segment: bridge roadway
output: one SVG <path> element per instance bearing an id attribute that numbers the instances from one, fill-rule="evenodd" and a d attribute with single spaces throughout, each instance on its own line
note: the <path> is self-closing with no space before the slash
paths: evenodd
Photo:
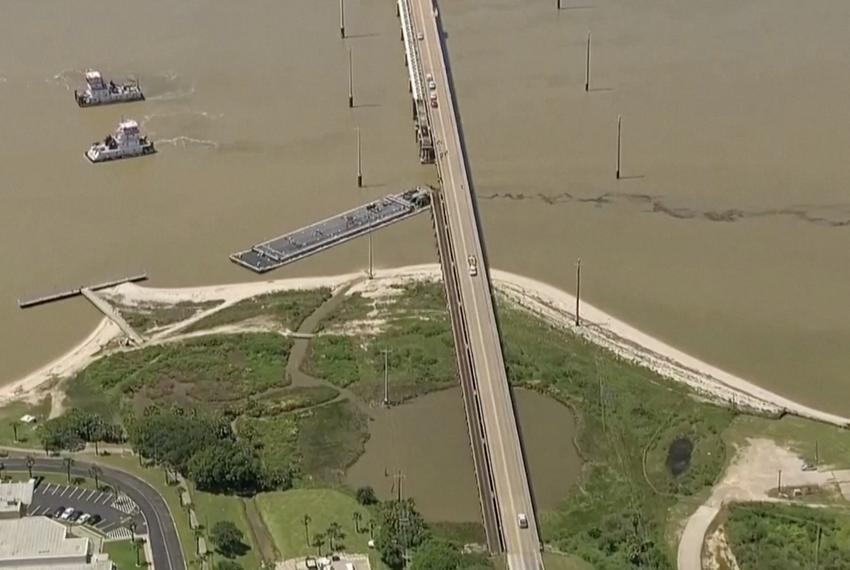
<path id="1" fill-rule="evenodd" d="M 459 284 L 458 299 L 449 299 L 450 303 L 459 302 L 464 316 L 468 351 L 471 355 L 475 387 L 480 401 L 484 432 L 498 507 L 499 523 L 509 570 L 539 570 L 543 568 L 538 531 L 514 410 L 506 373 L 487 267 L 467 170 L 466 157 L 457 120 L 440 22 L 434 0 L 411 0 L 415 28 L 424 34 L 420 44 L 423 72 L 432 74 L 436 83 L 438 107 L 429 109 L 446 215 L 447 230 L 454 266 L 454 274 L 443 279 L 454 279 Z M 467 270 L 468 255 L 474 255 L 479 261 L 480 272 L 474 276 Z M 528 528 L 521 528 L 517 519 L 520 512 L 528 516 Z"/>

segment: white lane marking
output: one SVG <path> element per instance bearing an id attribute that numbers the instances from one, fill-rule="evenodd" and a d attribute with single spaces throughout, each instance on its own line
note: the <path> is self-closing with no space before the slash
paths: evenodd
<path id="1" fill-rule="evenodd" d="M 52 496 L 56 494 L 60 488 L 60 487 L 57 483 L 52 490 L 51 495 Z"/>
<path id="2" fill-rule="evenodd" d="M 71 489 L 71 488 L 67 486 L 63 486 L 62 491 L 60 494 L 60 497 L 64 497 L 67 491 Z"/>
<path id="3" fill-rule="evenodd" d="M 93 489 L 92 489 L 85 498 L 84 500 L 88 502 L 97 491 Z"/>
<path id="4" fill-rule="evenodd" d="M 496 391 L 489 381 L 484 381 L 484 390 L 489 397 L 491 416 L 496 413 L 494 436 L 498 441 L 498 451 L 501 470 L 505 477 L 504 482 L 510 486 L 511 480 L 511 466 L 515 469 L 523 469 L 520 457 L 514 452 L 513 462 L 509 462 L 504 445 L 504 422 L 498 421 L 500 414 L 509 419 L 515 415 L 508 408 L 509 403 L 503 393 L 501 406 L 497 405 Z M 479 305 L 479 295 L 474 283 L 469 283 L 470 279 L 461 277 L 461 288 L 469 291 L 473 300 L 473 307 L 478 336 L 478 345 L 486 349 L 489 343 L 496 351 L 500 348 L 492 342 L 488 343 L 479 312 L 475 310 Z M 449 158 L 443 155 L 439 158 L 445 158 L 448 163 L 448 176 L 451 180 L 452 187 L 456 189 L 454 172 L 451 166 L 451 162 L 457 162 L 459 173 L 465 175 L 465 166 L 462 160 L 460 137 L 458 128 L 454 124 L 457 118 L 452 112 L 451 121 L 456 136 L 452 137 L 455 143 L 456 156 Z M 432 72 L 436 75 L 435 59 L 432 49 L 442 51 L 436 18 L 433 18 L 433 25 L 428 28 L 429 35 L 435 35 L 437 40 L 431 48 L 426 50 Z M 449 111 L 453 110 L 453 103 L 450 99 L 448 92 L 448 77 L 444 59 L 441 58 L 440 74 L 442 79 L 441 91 L 444 91 L 444 107 L 448 107 Z M 464 250 L 462 254 L 468 254 L 464 221 L 469 222 L 468 217 L 461 216 L 460 201 L 456 200 L 454 204 L 454 212 L 457 216 L 459 223 L 462 243 Z M 522 538 L 518 523 L 515 516 L 513 521 L 509 522 L 503 518 L 502 524 L 510 526 L 515 544 L 521 549 Z M 448 131 L 445 124 L 443 108 L 438 106 L 436 113 L 438 117 L 444 141 Z M 488 380 L 493 377 L 492 359 L 484 358 L 485 362 L 483 363 Z M 508 492 L 508 501 L 511 507 L 511 515 L 519 512 L 516 508 L 514 493 Z M 469 207 L 471 207 L 471 189 L 466 188 L 461 183 L 461 188 L 464 192 Z M 424 15 L 421 2 L 416 2 L 423 26 L 427 21 Z M 521 481 L 525 472 L 518 472 Z M 476 247 L 476 254 L 481 255 L 479 248 Z M 464 176 L 464 180 L 468 180 L 468 176 Z M 497 413 L 501 407 L 502 413 Z M 526 506 L 527 515 L 529 510 Z M 497 373 L 498 377 L 502 373 Z"/>

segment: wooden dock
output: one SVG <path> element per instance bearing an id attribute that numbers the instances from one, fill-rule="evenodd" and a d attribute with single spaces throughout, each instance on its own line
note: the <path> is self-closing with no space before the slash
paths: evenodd
<path id="1" fill-rule="evenodd" d="M 147 280 L 147 274 L 143 273 L 93 285 L 69 290 L 49 295 L 26 300 L 18 300 L 18 304 L 19 308 L 23 309 L 32 307 L 81 295 L 83 289 L 87 289 L 91 291 L 95 291 L 114 287 L 127 282 L 137 282 Z"/>
<path id="2" fill-rule="evenodd" d="M 96 294 L 89 288 L 81 288 L 80 293 L 108 318 L 115 323 L 134 344 L 140 345 L 144 342 L 142 337 L 138 334 L 116 309 L 109 304 L 106 300 Z"/>

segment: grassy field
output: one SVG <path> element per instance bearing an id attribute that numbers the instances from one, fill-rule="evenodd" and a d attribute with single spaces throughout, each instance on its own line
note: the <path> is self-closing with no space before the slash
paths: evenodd
<path id="1" fill-rule="evenodd" d="M 369 538 L 368 527 L 369 513 L 367 509 L 359 505 L 350 495 L 331 489 L 296 489 L 283 492 L 263 493 L 254 498 L 257 506 L 275 542 L 277 549 L 285 559 L 317 553 L 317 549 L 307 544 L 305 533 L 304 516 L 310 515 L 309 530 L 311 538 L 317 533 L 324 533 L 331 522 L 337 522 L 342 528 L 345 536 L 340 542 L 348 552 L 367 553 L 369 550 L 366 544 Z M 354 515 L 356 511 L 362 517 L 359 532 L 355 532 Z M 327 552 L 328 548 L 326 545 L 322 552 Z M 341 549 L 337 543 L 337 550 Z"/>
<path id="2" fill-rule="evenodd" d="M 115 564 L 117 570 L 133 570 L 147 566 L 145 559 L 144 552 L 140 552 L 139 559 L 142 562 L 141 566 L 136 566 L 136 550 L 131 540 L 123 540 L 123 541 L 105 542 L 104 541 L 102 551 L 109 554 L 110 558 Z"/>
<path id="3" fill-rule="evenodd" d="M 188 302 L 182 302 L 172 305 L 167 305 L 152 303 L 128 306 L 119 303 L 115 305 L 119 312 L 134 329 L 140 332 L 144 332 L 186 320 L 201 311 L 210 309 L 220 304 L 220 301 L 209 301 L 200 303 Z"/>
<path id="4" fill-rule="evenodd" d="M 11 402 L 0 408 L 0 446 L 28 448 L 40 448 L 40 443 L 35 433 L 36 427 L 48 417 L 51 405 L 51 398 L 48 396 L 36 404 L 32 404 L 24 401 L 17 401 Z M 35 423 L 25 424 L 19 419 L 26 414 L 33 415 L 39 420 Z M 17 443 L 14 439 L 13 423 L 17 423 L 17 430 L 18 438 Z"/>
<path id="5" fill-rule="evenodd" d="M 814 421 L 792 416 L 786 416 L 779 420 L 773 420 L 749 416 L 738 416 L 724 433 L 724 437 L 733 445 L 743 445 L 747 438 L 768 438 L 798 453 L 808 462 L 814 462 L 817 449 L 819 463 L 832 466 L 838 469 L 850 469 L 850 431 Z"/>
<path id="6" fill-rule="evenodd" d="M 246 553 L 233 559 L 247 569 L 259 568 L 262 555 L 253 544 L 251 530 L 241 498 L 225 495 L 218 495 L 196 491 L 192 491 L 192 495 L 199 522 L 205 529 L 211 529 L 217 521 L 232 521 L 244 534 L 243 543 L 248 547 Z M 215 548 L 210 543 L 209 548 Z"/>
<path id="7" fill-rule="evenodd" d="M 843 510 L 812 508 L 789 505 L 761 503 L 735 504 L 730 509 L 724 526 L 729 544 L 741 570 L 794 570 L 808 568 L 816 568 L 840 570 L 850 568 L 850 512 Z M 814 560 L 818 560 L 819 566 L 814 566 Z"/>
<path id="8" fill-rule="evenodd" d="M 263 295 L 242 301 L 200 320 L 187 328 L 186 332 L 206 329 L 260 318 L 272 322 L 285 329 L 296 330 L 303 320 L 312 313 L 323 303 L 330 298 L 331 292 L 327 287 L 321 289 L 285 291 Z"/>
<path id="9" fill-rule="evenodd" d="M 314 339 L 304 367 L 308 372 L 339 386 L 350 387 L 363 401 L 380 401 L 383 397 L 384 371 L 384 350 L 387 350 L 387 360 L 394 401 L 402 401 L 452 385 L 457 381 L 453 342 L 442 287 L 439 283 L 416 283 L 399 288 L 398 294 L 375 306 L 359 295 L 350 295 L 337 311 L 322 323 L 328 333 Z M 373 332 L 352 335 L 332 334 L 335 329 L 347 322 L 364 319 L 369 311 L 376 311 L 375 319 L 385 322 Z"/>
<path id="10" fill-rule="evenodd" d="M 97 361 L 68 381 L 67 392 L 70 406 L 101 413 L 106 409 L 113 409 L 117 419 L 121 409 L 129 405 L 137 412 L 150 404 L 179 405 L 186 408 L 202 405 L 206 408 L 233 406 L 251 396 L 286 385 L 285 367 L 292 341 L 273 333 L 253 333 L 229 335 L 212 335 L 170 344 L 151 346 L 133 351 L 115 353 Z"/>

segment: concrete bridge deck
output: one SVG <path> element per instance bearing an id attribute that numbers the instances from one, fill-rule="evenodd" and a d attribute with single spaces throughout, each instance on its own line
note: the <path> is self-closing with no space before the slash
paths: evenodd
<path id="1" fill-rule="evenodd" d="M 420 40 L 416 39 L 421 55 L 421 73 L 430 73 L 434 78 L 437 107 L 427 106 L 428 119 L 437 151 L 436 162 L 441 182 L 445 221 L 435 221 L 437 231 L 443 233 L 451 260 L 449 274 L 444 274 L 449 302 L 460 317 L 455 337 L 463 340 L 462 349 L 469 359 L 469 382 L 476 398 L 474 402 L 466 401 L 467 414 L 477 405 L 480 413 L 482 440 L 471 444 L 481 446 L 490 468 L 498 529 L 510 570 L 539 570 L 543 567 L 537 523 L 510 390 L 507 379 L 481 230 L 479 226 L 467 164 L 466 152 L 459 125 L 438 9 L 433 0 L 399 0 L 399 11 L 408 11 Z M 527 517 L 528 524 L 524 529 L 520 522 L 520 515 Z M 482 494 L 482 505 L 489 498 Z M 468 422 L 477 420 L 473 417 L 468 417 Z"/>

